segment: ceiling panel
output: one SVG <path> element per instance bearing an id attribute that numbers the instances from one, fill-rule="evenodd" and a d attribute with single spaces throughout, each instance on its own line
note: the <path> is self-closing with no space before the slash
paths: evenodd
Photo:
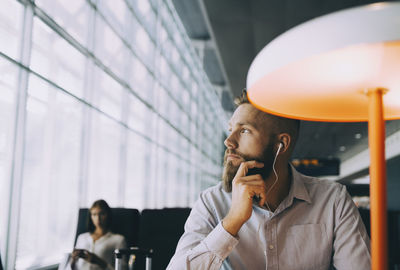
<path id="1" fill-rule="evenodd" d="M 173 0 L 174 3 L 191 7 L 185 7 L 184 25 L 188 28 L 194 27 L 189 33 L 194 32 L 197 24 L 207 21 L 219 54 L 221 61 L 211 61 L 206 64 L 208 70 L 213 70 L 212 65 L 223 65 L 231 92 L 233 97 L 239 95 L 246 84 L 246 76 L 251 63 L 259 51 L 273 39 L 290 28 L 313 18 L 342 9 L 375 2 L 368 0 L 216 0 Z M 326 158 L 330 157 L 339 158 L 343 161 L 368 148 L 367 123 L 330 123 L 302 121 L 299 139 L 293 156 L 299 158 L 306 158 L 313 157 Z M 400 120 L 396 121 L 387 121 L 386 127 L 387 135 L 391 135 L 400 129 Z M 203 13 L 205 17 L 203 22 L 198 17 L 198 13 Z M 204 8 L 200 10 L 198 3 Z M 230 96 L 225 94 L 225 99 Z M 226 109 L 233 106 L 225 106 Z"/>

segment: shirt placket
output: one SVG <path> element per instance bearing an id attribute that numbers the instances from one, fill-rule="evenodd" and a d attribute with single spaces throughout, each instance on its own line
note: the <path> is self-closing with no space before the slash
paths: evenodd
<path id="1" fill-rule="evenodd" d="M 267 224 L 266 229 L 266 241 L 267 239 L 266 252 L 267 257 L 266 259 L 267 263 L 266 264 L 266 270 L 277 270 L 278 268 L 277 246 L 276 228 L 277 224 L 276 222 L 276 218 L 272 218 Z"/>
<path id="2" fill-rule="evenodd" d="M 96 240 L 95 242 L 92 238 L 91 241 L 92 239 L 92 244 L 90 250 L 91 253 L 94 253 L 95 251 Z"/>

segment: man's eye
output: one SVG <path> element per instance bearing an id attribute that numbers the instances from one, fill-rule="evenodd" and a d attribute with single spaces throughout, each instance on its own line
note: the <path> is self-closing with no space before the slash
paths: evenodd
<path id="1" fill-rule="evenodd" d="M 249 133 L 249 130 L 247 129 L 243 129 L 242 128 L 241 133 Z"/>

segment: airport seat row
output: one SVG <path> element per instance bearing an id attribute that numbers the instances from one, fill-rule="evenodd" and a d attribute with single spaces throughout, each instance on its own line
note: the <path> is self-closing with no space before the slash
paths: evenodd
<path id="1" fill-rule="evenodd" d="M 165 269 L 174 253 L 178 241 L 184 230 L 184 224 L 190 212 L 191 208 L 175 208 L 153 209 L 145 209 L 140 212 L 138 209 L 119 208 L 112 208 L 112 224 L 111 231 L 124 235 L 127 241 L 129 247 L 134 246 L 147 249 L 153 249 L 153 255 L 152 270 Z M 79 209 L 78 223 L 75 243 L 78 235 L 87 231 L 87 220 L 89 212 L 87 208 Z M 144 258 L 138 258 L 135 264 L 135 270 L 144 269 Z"/>
<path id="2" fill-rule="evenodd" d="M 144 209 L 141 213 L 138 209 L 116 208 L 112 208 L 112 215 L 113 223 L 111 231 L 124 235 L 127 241 L 128 246 L 137 246 L 143 248 L 152 248 L 154 252 L 153 269 L 165 269 L 175 250 L 178 241 L 183 232 L 184 224 L 190 212 L 191 208 Z M 400 211 L 388 211 L 389 256 L 389 269 L 397 269 L 396 267 L 400 266 L 400 258 L 397 253 L 400 249 Z M 77 230 L 75 241 L 78 235 L 87 231 L 87 226 L 88 208 L 79 209 L 79 214 Z M 369 210 L 360 208 L 360 213 L 369 235 L 370 233 L 370 214 Z M 144 262 L 139 260 L 135 268 L 136 270 L 140 269 L 144 269 Z M 1 256 L 0 258 L 0 270 L 2 270 Z"/>

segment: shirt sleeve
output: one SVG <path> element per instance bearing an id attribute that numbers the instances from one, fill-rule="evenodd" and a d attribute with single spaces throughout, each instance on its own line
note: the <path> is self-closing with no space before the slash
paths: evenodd
<path id="1" fill-rule="evenodd" d="M 84 243 L 88 242 L 86 240 L 85 234 L 84 233 L 79 235 L 78 236 L 76 243 L 75 248 L 80 249 L 87 249 L 87 245 Z"/>
<path id="2" fill-rule="evenodd" d="M 77 240 L 76 244 L 74 248 L 77 249 L 90 249 L 90 247 L 88 239 L 88 234 L 90 238 L 90 234 L 86 233 L 81 233 L 83 234 L 79 234 Z M 76 260 L 76 266 L 75 264 L 76 269 L 83 269 L 85 265 L 86 266 L 90 264 L 81 258 L 78 258 L 77 262 Z"/>
<path id="3" fill-rule="evenodd" d="M 335 203 L 336 211 L 334 237 L 334 245 L 333 264 L 335 268 L 339 270 L 346 269 L 352 269 L 357 270 L 370 269 L 371 265 L 370 258 L 370 241 L 358 210 L 344 186 L 342 186 L 337 195 Z"/>
<path id="4" fill-rule="evenodd" d="M 201 196 L 194 206 L 190 215 L 185 225 L 185 231 L 178 243 L 176 251 L 167 268 L 169 270 L 173 270 L 184 269 L 188 270 L 192 269 L 220 269 L 223 262 L 237 244 L 239 240 L 227 232 L 223 227 L 220 221 L 213 215 L 213 211 L 208 207 L 203 196 Z"/>

